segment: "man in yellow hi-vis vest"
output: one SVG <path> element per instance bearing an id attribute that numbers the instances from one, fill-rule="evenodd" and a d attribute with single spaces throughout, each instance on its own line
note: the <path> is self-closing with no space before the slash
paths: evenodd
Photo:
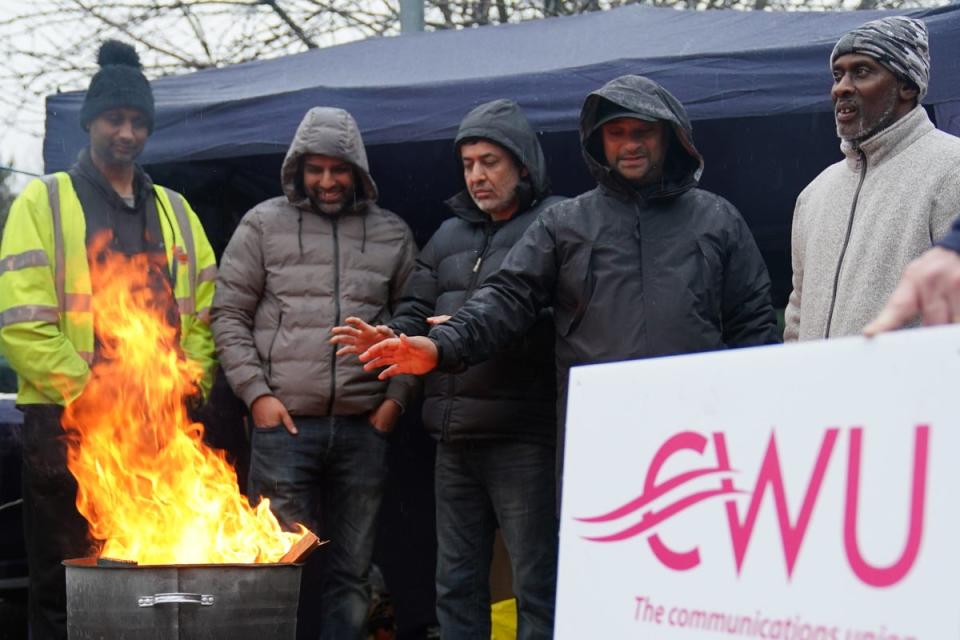
<path id="1" fill-rule="evenodd" d="M 132 46 L 109 40 L 99 49 L 98 60 L 101 68 L 91 81 L 81 111 L 81 122 L 91 141 L 69 172 L 50 175 L 31 182 L 10 208 L 0 244 L 0 348 L 18 375 L 17 405 L 23 412 L 23 473 L 24 525 L 30 575 L 29 618 L 32 639 L 66 638 L 65 578 L 61 560 L 88 554 L 87 524 L 75 507 L 76 483 L 68 471 L 60 421 L 64 407 L 81 395 L 98 352 L 90 303 L 98 294 L 90 276 L 90 262 L 98 258 L 91 248 L 95 237 L 110 236 L 109 250 L 129 255 L 149 254 L 154 282 L 169 300 L 169 321 L 178 324 L 183 352 L 203 368 L 202 392 L 209 391 L 214 363 L 214 345 L 206 317 L 213 298 L 216 267 L 214 254 L 195 213 L 180 194 L 154 184 L 136 161 L 154 125 L 154 97 Z"/>

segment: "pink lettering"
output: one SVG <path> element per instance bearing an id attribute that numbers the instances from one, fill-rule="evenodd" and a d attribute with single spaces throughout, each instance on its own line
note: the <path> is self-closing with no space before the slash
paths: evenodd
<path id="1" fill-rule="evenodd" d="M 858 548 L 857 523 L 862 436 L 862 428 L 851 428 L 844 524 L 844 545 L 851 568 L 864 583 L 876 587 L 886 587 L 901 581 L 912 567 L 918 554 L 923 531 L 927 461 L 929 438 L 929 425 L 917 425 L 915 432 L 914 455 L 909 529 L 905 546 L 898 560 L 888 567 L 876 567 L 867 563 Z"/>
<path id="2" fill-rule="evenodd" d="M 726 508 L 738 575 L 741 570 L 763 498 L 768 486 L 772 489 L 788 576 L 791 576 L 800 550 L 838 433 L 838 428 L 827 429 L 795 524 L 791 524 L 783 480 L 776 443 L 775 434 L 771 433 L 769 443 L 745 518 L 741 523 L 735 501 L 726 501 Z M 716 441 L 718 460 L 718 466 L 729 467 L 729 461 L 724 438 L 719 433 Z M 726 489 L 733 489 L 732 479 L 723 479 L 720 484 Z"/>

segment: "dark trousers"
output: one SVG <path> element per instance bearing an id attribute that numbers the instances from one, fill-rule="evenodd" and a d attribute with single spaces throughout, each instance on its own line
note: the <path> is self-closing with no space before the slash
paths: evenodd
<path id="1" fill-rule="evenodd" d="M 352 640 L 365 638 L 370 595 L 368 576 L 375 539 L 376 524 L 387 473 L 387 436 L 374 429 L 365 416 L 334 416 L 315 418 L 294 417 L 299 433 L 294 437 L 282 426 L 253 430 L 249 490 L 252 502 L 261 496 L 270 499 L 271 509 L 287 528 L 298 522 L 304 524 L 329 543 L 315 553 L 321 557 L 320 637 L 324 640 Z M 305 607 L 317 608 L 317 603 L 301 597 L 299 620 L 310 613 Z"/>
<path id="2" fill-rule="evenodd" d="M 66 614 L 65 572 L 61 562 L 65 559 L 87 556 L 91 550 L 86 521 L 76 509 L 77 483 L 67 468 L 64 432 L 60 424 L 63 408 L 56 405 L 22 405 L 20 409 L 24 412 L 22 463 L 23 522 L 29 571 L 29 626 L 32 640 L 65 639 L 67 635 Z"/>
<path id="3" fill-rule="evenodd" d="M 438 549 L 437 578 L 437 612 L 443 640 L 488 640 L 491 632 L 489 576 L 495 530 L 498 524 L 510 558 L 518 610 L 518 640 L 548 639 L 552 637 L 557 564 L 558 524 L 555 508 L 555 450 L 552 446 L 510 441 L 474 441 L 454 444 L 440 442 L 437 449 L 435 472 Z"/>

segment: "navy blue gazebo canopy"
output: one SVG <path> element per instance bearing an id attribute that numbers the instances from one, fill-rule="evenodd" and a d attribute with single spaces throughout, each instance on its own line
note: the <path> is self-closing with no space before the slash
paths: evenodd
<path id="1" fill-rule="evenodd" d="M 303 112 L 317 104 L 342 106 L 354 113 L 368 145 L 451 139 L 463 114 L 477 103 L 505 96 L 518 100 L 537 129 L 544 132 L 574 131 L 579 107 L 586 93 L 623 72 L 647 75 L 670 89 L 687 107 L 693 121 L 741 117 L 785 115 L 829 110 L 828 56 L 834 42 L 845 31 L 886 12 L 802 12 L 684 11 L 632 5 L 615 10 L 508 25 L 365 40 L 290 56 L 159 79 L 153 83 L 158 110 L 157 126 L 143 160 L 147 164 L 237 157 L 284 152 Z M 902 13 L 924 19 L 931 33 L 932 78 L 928 99 L 940 127 L 960 135 L 960 4 Z M 83 92 L 67 92 L 48 97 L 44 157 L 48 171 L 68 166 L 87 139 L 77 123 Z"/>

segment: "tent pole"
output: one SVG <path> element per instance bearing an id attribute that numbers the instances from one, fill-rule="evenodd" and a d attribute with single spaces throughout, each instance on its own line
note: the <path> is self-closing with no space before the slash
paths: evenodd
<path id="1" fill-rule="evenodd" d="M 400 0 L 400 12 L 401 34 L 420 32 L 424 31 L 424 0 Z"/>

